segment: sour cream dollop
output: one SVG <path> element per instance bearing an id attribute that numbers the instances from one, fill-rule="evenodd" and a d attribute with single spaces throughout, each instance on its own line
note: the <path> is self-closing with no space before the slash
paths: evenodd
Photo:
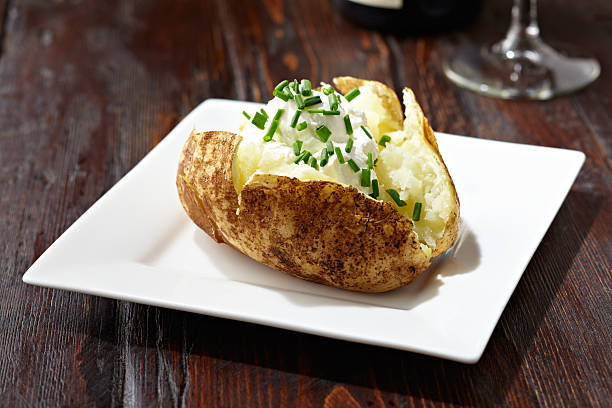
<path id="1" fill-rule="evenodd" d="M 264 129 L 257 127 L 250 120 L 242 126 L 240 132 L 243 138 L 240 148 L 249 150 L 260 157 L 255 173 L 264 173 L 284 175 L 306 180 L 311 179 L 331 180 L 347 185 L 352 185 L 367 195 L 373 193 L 373 180 L 377 180 L 376 172 L 368 161 L 369 152 L 373 163 L 377 160 L 379 152 L 377 143 L 371 136 L 364 113 L 353 106 L 345 97 L 334 91 L 339 101 L 336 115 L 325 115 L 321 113 L 312 113 L 308 110 L 318 110 L 333 111 L 328 95 L 321 91 L 312 89 L 312 96 L 319 96 L 322 102 L 299 110 L 295 99 L 284 100 L 276 96 L 267 103 L 264 109 L 268 117 Z M 315 167 L 303 161 L 295 164 L 297 157 L 294 150 L 294 144 L 298 141 L 302 141 L 301 152 L 307 151 L 318 161 Z M 339 160 L 337 154 L 329 155 L 327 163 L 322 166 L 323 151 L 331 140 L 334 148 L 340 148 L 344 161 Z M 278 126 L 270 141 L 265 142 L 264 137 L 268 132 L 273 119 L 280 109 L 282 113 L 278 121 Z M 332 133 L 327 141 L 323 142 L 315 130 L 323 125 Z M 363 169 L 369 169 L 370 175 L 367 183 L 362 183 Z M 296 127 L 290 127 L 297 110 L 301 111 Z M 353 132 L 349 135 L 345 122 L 345 116 L 349 119 Z M 349 152 L 345 151 L 350 138 L 353 146 Z M 359 168 L 355 171 L 349 164 L 349 159 Z M 306 129 L 297 130 L 302 122 L 306 122 Z M 330 86 L 322 82 L 321 90 Z"/>

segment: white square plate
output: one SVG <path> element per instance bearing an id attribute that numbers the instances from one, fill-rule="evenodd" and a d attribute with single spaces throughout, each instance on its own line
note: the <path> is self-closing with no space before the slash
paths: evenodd
<path id="1" fill-rule="evenodd" d="M 359 294 L 331 288 L 297 279 L 259 264 L 226 245 L 217 244 L 189 220 L 179 202 L 175 185 L 175 176 L 180 150 L 193 127 L 203 130 L 233 130 L 244 108 L 252 110 L 260 106 L 254 103 L 211 99 L 202 103 L 135 167 L 89 209 L 32 265 L 23 278 L 25 283 L 62 289 L 256 323 L 341 339 L 412 351 L 473 364 L 479 359 L 504 308 L 523 272 L 558 210 L 584 161 L 582 152 L 484 140 L 438 133 L 439 147 L 455 183 L 461 203 L 462 230 L 455 247 L 436 260 L 430 269 L 409 286 L 386 294 Z"/>

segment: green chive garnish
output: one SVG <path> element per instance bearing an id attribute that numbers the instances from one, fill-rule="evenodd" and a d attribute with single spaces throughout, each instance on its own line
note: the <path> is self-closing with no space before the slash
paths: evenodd
<path id="1" fill-rule="evenodd" d="M 333 91 L 334 91 L 332 87 L 325 87 L 327 88 L 323 88 L 323 92 L 325 95 L 329 95 L 333 93 Z"/>
<path id="2" fill-rule="evenodd" d="M 290 97 L 282 91 L 274 90 L 273 95 L 281 99 L 286 102 L 288 101 Z"/>
<path id="3" fill-rule="evenodd" d="M 300 140 L 296 140 L 293 145 L 293 149 L 296 156 L 299 156 L 301 153 L 301 149 L 303 145 L 303 142 Z"/>
<path id="4" fill-rule="evenodd" d="M 332 93 L 331 92 L 328 96 L 329 105 L 331 110 L 333 111 L 337 111 L 338 107 L 338 100 L 336 94 Z"/>
<path id="5" fill-rule="evenodd" d="M 349 138 L 346 145 L 345 150 L 345 152 L 350 153 L 352 149 L 353 145 L 353 139 L 351 138 Z"/>
<path id="6" fill-rule="evenodd" d="M 335 151 L 337 159 L 340 164 L 344 164 L 345 162 L 345 161 L 340 148 L 339 147 L 335 147 Z"/>
<path id="7" fill-rule="evenodd" d="M 321 153 L 320 166 L 323 167 L 328 163 L 329 155 L 327 148 L 323 148 L 322 152 Z"/>
<path id="8" fill-rule="evenodd" d="M 295 128 L 297 124 L 297 123 L 302 111 L 301 110 L 297 110 L 294 115 L 291 121 L 290 126 L 291 128 Z"/>
<path id="9" fill-rule="evenodd" d="M 349 163 L 348 164 L 354 172 L 359 172 L 359 166 L 351 159 L 349 159 L 347 163 Z"/>
<path id="10" fill-rule="evenodd" d="M 288 80 L 284 80 L 277 84 L 277 85 L 274 89 L 274 91 L 283 91 L 283 90 L 289 83 L 289 81 Z"/>
<path id="11" fill-rule="evenodd" d="M 304 155 L 303 160 L 305 164 L 308 164 L 308 162 L 311 157 L 311 153 L 307 151 L 306 151 Z"/>
<path id="12" fill-rule="evenodd" d="M 318 95 L 314 95 L 316 96 L 311 96 L 305 99 L 304 101 L 305 107 L 312 106 L 318 104 L 322 102 L 320 96 Z"/>
<path id="13" fill-rule="evenodd" d="M 267 116 L 262 115 L 260 112 L 256 112 L 252 120 L 252 123 L 257 127 L 262 130 L 265 128 L 265 124 L 267 120 Z"/>
<path id="14" fill-rule="evenodd" d="M 407 203 L 400 199 L 399 193 L 396 190 L 392 189 L 389 189 L 385 190 L 397 205 L 398 207 L 402 207 L 406 205 L 406 204 Z"/>
<path id="15" fill-rule="evenodd" d="M 301 92 L 303 96 L 309 96 L 312 94 L 311 89 L 311 82 L 307 79 L 302 79 L 300 85 Z"/>
<path id="16" fill-rule="evenodd" d="M 295 164 L 297 164 L 304 159 L 304 158 L 308 152 L 305 151 L 301 153 L 294 161 Z"/>
<path id="17" fill-rule="evenodd" d="M 262 108 L 261 110 L 260 108 L 260 111 L 263 117 L 264 116 L 266 119 L 267 120 L 269 116 L 268 115 L 266 111 Z"/>
<path id="18" fill-rule="evenodd" d="M 322 113 L 327 116 L 332 115 L 340 115 L 340 112 L 336 110 L 324 110 Z"/>
<path id="19" fill-rule="evenodd" d="M 249 121 L 251 118 L 251 116 L 245 111 L 243 111 L 242 113 Z"/>
<path id="20" fill-rule="evenodd" d="M 386 147 L 386 143 L 390 142 L 391 140 L 390 136 L 386 135 L 383 135 L 379 141 L 379 145 Z"/>
<path id="21" fill-rule="evenodd" d="M 361 173 L 360 182 L 362 187 L 369 187 L 370 185 L 370 169 L 363 169 Z"/>
<path id="22" fill-rule="evenodd" d="M 297 125 L 297 130 L 299 131 L 303 131 L 307 126 L 307 122 L 305 121 L 302 122 Z"/>
<path id="23" fill-rule="evenodd" d="M 379 186 L 378 181 L 377 179 L 373 179 L 372 182 L 372 192 L 371 196 L 376 199 L 379 195 Z"/>
<path id="24" fill-rule="evenodd" d="M 326 111 L 323 109 L 308 109 L 307 112 L 313 114 L 322 114 Z"/>
<path id="25" fill-rule="evenodd" d="M 326 143 L 326 145 L 327 151 L 330 156 L 334 154 L 334 148 L 333 144 L 331 140 L 328 140 Z"/>
<path id="26" fill-rule="evenodd" d="M 369 131 L 362 125 L 361 124 L 361 129 L 365 132 L 367 136 L 371 139 L 373 138 Z"/>
<path id="27" fill-rule="evenodd" d="M 296 78 L 291 82 L 290 86 L 293 91 L 297 94 L 299 91 L 299 86 Z"/>
<path id="28" fill-rule="evenodd" d="M 316 158 L 312 156 L 310 156 L 308 163 L 310 166 L 317 170 L 319 170 L 319 166 L 318 166 Z"/>
<path id="29" fill-rule="evenodd" d="M 304 109 L 305 107 L 305 105 L 304 100 L 302 95 L 298 93 L 296 93 L 295 96 L 295 100 L 298 108 L 300 109 Z"/>
<path id="30" fill-rule="evenodd" d="M 348 114 L 344 116 L 344 120 L 346 131 L 348 135 L 352 135 L 353 133 L 352 125 L 350 119 L 350 118 Z"/>
<path id="31" fill-rule="evenodd" d="M 366 155 L 368 156 L 367 161 L 368 169 L 373 169 L 374 166 L 373 161 L 373 157 L 371 152 L 370 152 Z"/>
<path id="32" fill-rule="evenodd" d="M 322 126 L 317 127 L 315 131 L 315 132 L 319 138 L 323 143 L 327 142 L 327 141 L 331 135 L 331 131 L 324 125 L 320 125 Z"/>
<path id="33" fill-rule="evenodd" d="M 283 90 L 283 93 L 290 99 L 294 99 L 294 96 L 289 86 Z"/>
<path id="34" fill-rule="evenodd" d="M 278 127 L 279 123 L 277 120 L 273 120 L 265 136 L 264 137 L 264 141 L 267 142 L 271 141 L 273 137 L 273 136 L 276 131 Z"/>
<path id="35" fill-rule="evenodd" d="M 274 120 L 278 121 L 284 112 L 284 109 L 278 109 L 273 119 Z"/>
<path id="36" fill-rule="evenodd" d="M 351 101 L 360 94 L 360 93 L 359 89 L 356 88 L 352 90 L 347 94 L 345 95 L 345 99 L 350 102 Z"/>
<path id="37" fill-rule="evenodd" d="M 419 221 L 420 219 L 422 204 L 421 202 L 416 202 L 414 206 L 413 213 L 412 217 L 413 221 Z"/>

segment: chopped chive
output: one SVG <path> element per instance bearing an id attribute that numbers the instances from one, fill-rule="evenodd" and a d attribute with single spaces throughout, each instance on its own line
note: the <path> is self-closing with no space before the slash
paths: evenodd
<path id="1" fill-rule="evenodd" d="M 302 79 L 301 82 L 300 86 L 301 92 L 303 96 L 309 96 L 312 94 L 311 87 L 311 82 L 307 79 Z"/>
<path id="2" fill-rule="evenodd" d="M 274 89 L 274 91 L 283 91 L 283 90 L 289 83 L 289 81 L 288 80 L 284 80 L 277 84 L 277 85 Z"/>
<path id="3" fill-rule="evenodd" d="M 274 120 L 278 121 L 284 112 L 286 110 L 282 109 L 278 109 L 273 119 Z"/>
<path id="4" fill-rule="evenodd" d="M 323 143 L 327 142 L 327 141 L 331 135 L 331 131 L 324 125 L 320 125 L 320 126 L 316 128 L 315 132 L 319 138 Z"/>
<path id="5" fill-rule="evenodd" d="M 265 136 L 264 137 L 264 141 L 267 142 L 271 141 L 273 137 L 273 136 L 276 131 L 278 127 L 279 123 L 277 120 L 273 120 Z"/>
<path id="6" fill-rule="evenodd" d="M 421 202 L 416 202 L 414 206 L 413 213 L 412 217 L 413 221 L 419 221 L 420 219 L 422 204 Z"/>
<path id="7" fill-rule="evenodd" d="M 311 153 L 307 151 L 305 151 L 302 159 L 306 165 L 307 163 L 308 165 L 308 162 L 311 156 Z"/>
<path id="8" fill-rule="evenodd" d="M 348 135 L 352 135 L 353 133 L 352 125 L 350 119 L 350 118 L 348 114 L 344 116 L 344 120 L 346 131 Z"/>
<path id="9" fill-rule="evenodd" d="M 397 205 L 398 207 L 402 207 L 406 205 L 406 202 L 400 199 L 399 193 L 396 190 L 392 189 L 388 189 L 386 190 L 385 190 Z"/>
<path id="10" fill-rule="evenodd" d="M 372 192 L 371 196 L 376 199 L 379 195 L 379 184 L 377 179 L 373 179 L 372 182 Z"/>
<path id="11" fill-rule="evenodd" d="M 391 140 L 390 136 L 386 135 L 383 135 L 379 141 L 378 144 L 384 147 L 386 147 L 386 143 L 390 142 Z"/>
<path id="12" fill-rule="evenodd" d="M 359 166 L 351 159 L 349 159 L 347 163 L 349 163 L 348 164 L 354 172 L 359 172 Z"/>
<path id="13" fill-rule="evenodd" d="M 304 103 L 306 107 L 315 105 L 321 103 L 322 101 L 319 95 L 314 95 L 316 96 L 311 96 L 305 99 L 304 102 Z"/>
<path id="14" fill-rule="evenodd" d="M 333 89 L 330 85 L 329 87 L 323 88 L 323 92 L 325 95 L 329 95 L 333 93 L 334 90 Z"/>
<path id="15" fill-rule="evenodd" d="M 302 111 L 301 110 L 297 110 L 294 115 L 291 121 L 290 126 L 291 128 L 295 128 L 297 124 L 297 123 Z"/>
<path id="16" fill-rule="evenodd" d="M 293 149 L 296 156 L 299 156 L 301 153 L 301 149 L 303 145 L 303 142 L 300 140 L 296 140 L 293 145 Z"/>
<path id="17" fill-rule="evenodd" d="M 360 94 L 360 93 L 359 89 L 355 88 L 345 95 L 345 99 L 350 102 L 351 101 Z"/>
<path id="18" fill-rule="evenodd" d="M 335 147 L 335 151 L 337 159 L 340 164 L 344 164 L 345 162 L 344 157 L 343 157 L 341 149 L 339 147 Z"/>
<path id="19" fill-rule="evenodd" d="M 373 169 L 374 166 L 373 161 L 373 157 L 371 152 L 370 151 L 367 155 L 367 161 L 368 169 Z"/>
<path id="20" fill-rule="evenodd" d="M 311 167 L 317 170 L 319 170 L 319 166 L 318 166 L 316 158 L 314 156 L 310 156 L 308 163 Z"/>
<path id="21" fill-rule="evenodd" d="M 267 119 L 265 120 L 267 120 L 269 116 L 268 115 L 266 111 L 262 108 L 263 109 L 260 109 L 261 114 Z"/>
<path id="22" fill-rule="evenodd" d="M 326 111 L 323 109 L 308 109 L 307 112 L 313 114 L 322 114 Z"/>
<path id="23" fill-rule="evenodd" d="M 353 145 L 353 139 L 351 138 L 349 138 L 346 145 L 345 150 L 345 152 L 350 153 L 352 149 Z"/>
<path id="24" fill-rule="evenodd" d="M 307 151 L 303 151 L 294 161 L 294 163 L 297 164 L 304 159 L 304 158 L 308 152 Z"/>
<path id="25" fill-rule="evenodd" d="M 338 107 L 338 100 L 336 94 L 332 93 L 331 92 L 328 96 L 329 105 L 331 110 L 333 111 L 337 111 Z"/>
<path id="26" fill-rule="evenodd" d="M 304 100 L 302 95 L 298 93 L 296 93 L 295 96 L 295 100 L 298 108 L 300 109 L 304 109 L 305 107 L 305 105 Z"/>
<path id="27" fill-rule="evenodd" d="M 373 138 L 369 131 L 362 125 L 361 124 L 361 129 L 365 132 L 367 136 L 371 139 Z"/>
<path id="28" fill-rule="evenodd" d="M 289 86 L 283 90 L 283 94 L 284 94 L 290 99 L 294 99 L 294 96 Z"/>
<path id="29" fill-rule="evenodd" d="M 327 116 L 334 115 L 340 115 L 340 112 L 336 110 L 324 110 L 322 113 Z"/>
<path id="30" fill-rule="evenodd" d="M 328 140 L 326 143 L 326 145 L 327 151 L 330 156 L 334 154 L 334 148 L 333 144 L 331 140 Z"/>
<path id="31" fill-rule="evenodd" d="M 308 122 L 304 121 L 302 122 L 297 125 L 297 129 L 298 131 L 302 131 L 302 130 L 306 129 L 307 125 L 307 123 Z"/>
<path id="32" fill-rule="evenodd" d="M 327 148 L 323 148 L 322 152 L 321 153 L 320 166 L 323 167 L 328 163 L 329 158 L 329 154 Z"/>
<path id="33" fill-rule="evenodd" d="M 251 118 L 251 116 L 245 111 L 243 111 L 242 113 L 249 121 Z"/>
<path id="34" fill-rule="evenodd" d="M 363 169 L 361 172 L 360 183 L 362 187 L 369 187 L 370 185 L 370 169 Z"/>
<path id="35" fill-rule="evenodd" d="M 273 95 L 281 99 L 286 102 L 289 100 L 289 96 L 282 91 L 274 90 Z"/>
<path id="36" fill-rule="evenodd" d="M 256 112 L 251 122 L 254 125 L 260 129 L 264 130 L 267 119 L 267 116 L 262 115 L 260 112 Z"/>
<path id="37" fill-rule="evenodd" d="M 290 86 L 293 91 L 297 94 L 299 91 L 299 86 L 296 78 L 291 82 Z"/>

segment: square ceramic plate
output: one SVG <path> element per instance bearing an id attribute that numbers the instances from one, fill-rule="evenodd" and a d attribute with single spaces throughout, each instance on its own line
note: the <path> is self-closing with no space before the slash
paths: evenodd
<path id="1" fill-rule="evenodd" d="M 556 214 L 584 161 L 582 152 L 490 141 L 438 133 L 439 147 L 455 183 L 461 203 L 462 230 L 455 247 L 442 256 L 411 285 L 385 294 L 360 294 L 327 287 L 293 278 L 258 263 L 226 245 L 217 244 L 189 220 L 179 202 L 175 185 L 175 176 L 180 150 L 193 127 L 203 130 L 233 130 L 244 109 L 254 110 L 260 106 L 254 103 L 210 99 L 198 106 L 151 152 L 74 223 L 25 273 L 23 280 L 27 283 L 262 324 L 324 336 L 417 352 L 473 364 L 479 359 L 506 304 L 530 259 Z"/>

